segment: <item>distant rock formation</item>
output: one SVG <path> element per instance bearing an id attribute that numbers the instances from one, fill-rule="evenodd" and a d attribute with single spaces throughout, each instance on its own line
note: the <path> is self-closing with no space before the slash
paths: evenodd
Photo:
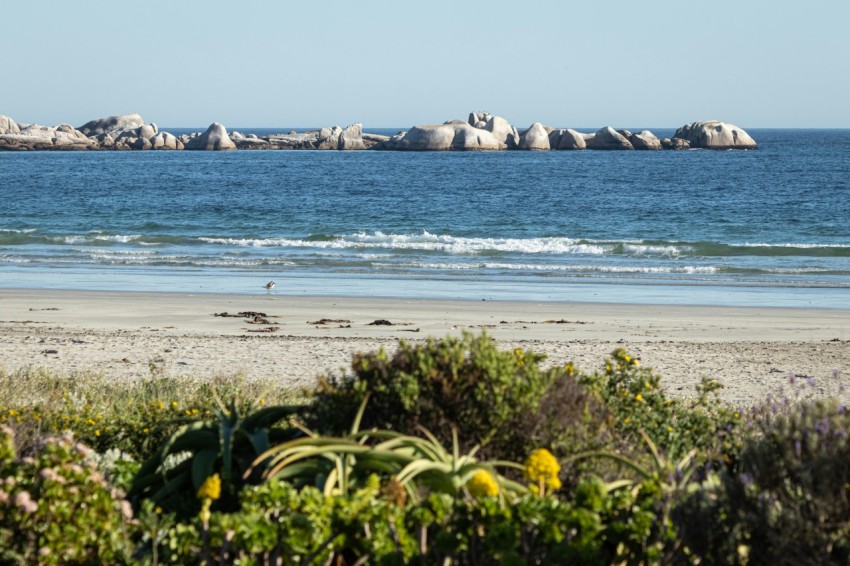
<path id="1" fill-rule="evenodd" d="M 591 140 L 587 144 L 588 149 L 605 150 L 633 150 L 634 148 L 627 138 L 617 131 L 610 127 L 606 127 L 597 131 Z"/>
<path id="2" fill-rule="evenodd" d="M 674 139 L 682 139 L 688 141 L 691 148 L 699 148 L 720 150 L 729 149 L 757 149 L 757 143 L 742 129 L 731 124 L 714 120 L 689 123 L 679 128 L 674 135 Z"/>
<path id="3" fill-rule="evenodd" d="M 216 122 L 210 125 L 204 133 L 191 136 L 184 144 L 184 150 L 233 150 L 238 149 L 236 145 L 230 138 L 225 127 L 221 124 Z"/>
<path id="4" fill-rule="evenodd" d="M 588 148 L 583 135 L 576 131 L 570 128 L 559 131 L 561 132 L 557 146 L 553 146 L 554 149 L 563 150 L 582 150 Z"/>
<path id="5" fill-rule="evenodd" d="M 549 133 L 540 122 L 533 123 L 520 137 L 519 149 L 530 150 L 550 150 L 550 142 Z"/>
<path id="6" fill-rule="evenodd" d="M 373 149 L 415 151 L 578 150 L 678 150 L 694 148 L 719 149 L 756 149 L 758 144 L 742 129 L 727 123 L 716 121 L 693 122 L 680 127 L 672 138 L 659 139 L 647 129 L 637 133 L 605 127 L 594 133 L 583 133 L 567 128 L 554 128 L 535 122 L 521 134 L 505 118 L 482 111 L 470 113 L 467 120 L 452 120 L 436 125 L 418 125 L 392 136 L 364 133 L 362 124 L 356 123 L 343 128 L 336 126 L 310 131 L 281 133 L 260 136 L 233 131 L 230 135 L 222 124 L 214 123 L 206 131 L 178 136 L 160 130 L 155 123 L 147 124 L 139 114 L 116 115 L 89 121 L 78 129 L 66 124 L 51 127 L 34 124 L 20 124 L 10 117 L 0 114 L 0 150 L 183 150 L 264 150 L 268 149 L 353 150 Z"/>
<path id="7" fill-rule="evenodd" d="M 668 150 L 685 150 L 690 149 L 690 143 L 686 140 L 679 138 L 665 138 L 661 140 L 662 148 Z"/>
<path id="8" fill-rule="evenodd" d="M 19 125 L 11 118 L 4 116 L 0 116 L 0 150 L 80 150 L 96 148 L 98 144 L 86 136 L 81 132 L 66 124 L 62 124 L 53 127 L 38 125 Z"/>
<path id="9" fill-rule="evenodd" d="M 9 134 L 14 135 L 19 133 L 20 129 L 17 123 L 11 118 L 7 116 L 0 115 L 0 135 L 5 134 Z"/>
<path id="10" fill-rule="evenodd" d="M 663 150 L 662 145 L 660 140 L 649 130 L 644 130 L 636 134 L 632 134 L 627 137 L 635 150 Z"/>
<path id="11" fill-rule="evenodd" d="M 505 147 L 489 130 L 474 127 L 460 120 L 454 120 L 440 125 L 433 125 L 415 126 L 408 131 L 397 134 L 382 144 L 382 149 L 416 151 L 499 150 Z"/>
<path id="12" fill-rule="evenodd" d="M 129 130 L 134 130 L 146 124 L 139 114 L 126 114 L 113 116 L 92 120 L 83 125 L 79 129 L 83 134 L 89 137 L 93 137 L 105 134 L 109 134 L 114 140 L 122 134 Z"/>

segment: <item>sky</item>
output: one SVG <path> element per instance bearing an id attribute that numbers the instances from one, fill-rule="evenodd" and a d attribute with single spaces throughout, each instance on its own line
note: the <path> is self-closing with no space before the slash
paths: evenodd
<path id="1" fill-rule="evenodd" d="M 484 110 L 502 116 L 521 129 L 536 121 L 556 127 L 676 127 L 695 120 L 718 119 L 746 128 L 781 127 L 850 127 L 850 1 L 830 0 L 595 1 L 361 0 L 284 1 L 152 0 L 129 2 L 110 0 L 3 1 L 0 61 L 0 113 L 24 123 L 81 125 L 92 118 L 137 112 L 147 121 L 168 127 L 204 127 L 215 121 L 231 127 L 312 127 L 363 123 L 366 128 L 405 127 L 467 117 L 470 111 Z"/>

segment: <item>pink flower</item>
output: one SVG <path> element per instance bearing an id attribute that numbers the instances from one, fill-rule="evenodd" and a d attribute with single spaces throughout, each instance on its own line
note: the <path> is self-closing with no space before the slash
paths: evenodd
<path id="1" fill-rule="evenodd" d="M 27 491 L 20 491 L 16 496 L 14 501 L 15 505 L 19 507 L 26 513 L 30 514 L 35 513 L 38 509 L 38 504 L 34 501 L 32 499 L 30 495 Z"/>

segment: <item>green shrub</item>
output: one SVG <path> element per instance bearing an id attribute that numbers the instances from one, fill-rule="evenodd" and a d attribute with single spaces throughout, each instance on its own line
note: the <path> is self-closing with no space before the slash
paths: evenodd
<path id="1" fill-rule="evenodd" d="M 480 444 L 482 456 L 521 460 L 534 448 L 552 443 L 554 432 L 568 434 L 573 422 L 551 422 L 556 415 L 567 421 L 580 420 L 584 414 L 583 399 L 574 403 L 575 411 L 546 404 L 552 410 L 542 415 L 539 410 L 555 387 L 575 397 L 575 389 L 561 388 L 567 378 L 562 368 L 541 369 L 540 363 L 545 356 L 522 350 L 502 351 L 485 332 L 478 336 L 465 333 L 461 338 L 429 339 L 424 345 L 412 345 L 403 341 L 392 358 L 383 349 L 375 353 L 354 355 L 351 375 L 323 379 L 312 395 L 312 401 L 304 415 L 309 427 L 330 435 L 340 435 L 346 431 L 363 399 L 369 394 L 369 406 L 362 423 L 362 429 L 376 428 L 397 430 L 409 435 L 417 435 L 420 426 L 430 431 L 442 442 L 450 443 L 453 428 L 458 431 L 464 452 Z"/>
<path id="2" fill-rule="evenodd" d="M 642 434 L 646 434 L 654 445 L 671 458 L 680 457 L 695 447 L 703 453 L 703 458 L 732 461 L 738 449 L 735 438 L 735 429 L 740 422 L 740 413 L 716 399 L 715 392 L 723 386 L 715 380 L 704 379 L 697 389 L 697 397 L 690 399 L 670 399 L 660 385 L 660 376 L 650 369 L 643 367 L 623 349 L 616 349 L 606 361 L 603 372 L 581 375 L 581 382 L 599 396 L 609 415 L 609 421 L 613 434 L 613 448 L 626 453 L 643 446 Z"/>
<path id="3" fill-rule="evenodd" d="M 245 476 L 255 459 L 274 444 L 293 437 L 293 431 L 286 428 L 275 428 L 276 424 L 292 415 L 297 410 L 290 406 L 281 406 L 258 408 L 251 404 L 241 405 L 234 400 L 226 407 L 222 405 L 211 410 L 213 416 L 210 420 L 198 421 L 185 425 L 172 434 L 157 452 L 146 461 L 133 479 L 129 495 L 138 499 L 149 499 L 169 511 L 177 511 L 183 516 L 196 513 L 199 505 L 195 495 L 208 478 L 217 474 L 223 484 L 217 507 L 229 510 L 238 508 L 237 492 L 249 478 Z"/>
<path id="4" fill-rule="evenodd" d="M 354 564 L 360 560 L 371 564 L 444 563 L 471 564 L 518 564 L 579 563 L 583 564 L 658 563 L 663 553 L 663 535 L 654 524 L 656 492 L 650 482 L 631 489 L 611 489 L 592 477 L 580 483 L 575 500 L 567 503 L 552 497 L 526 496 L 508 504 L 494 497 L 474 499 L 434 493 L 418 505 L 407 505 L 390 495 L 391 489 L 374 477 L 361 488 L 345 495 L 329 497 L 312 487 L 296 488 L 284 482 L 273 481 L 243 489 L 241 510 L 231 514 L 214 512 L 206 528 L 199 519 L 167 526 L 157 537 L 147 536 L 140 557 L 158 555 L 165 562 L 273 563 L 283 556 L 288 563 Z"/>
<path id="5" fill-rule="evenodd" d="M 754 410 L 743 433 L 741 455 L 736 467 L 709 476 L 700 489 L 683 502 L 675 514 L 684 543 L 696 554 L 717 562 L 800 564 L 850 563 L 850 437 L 850 416 L 841 403 L 833 399 L 793 402 L 785 400 L 766 402 Z"/>
<path id="6" fill-rule="evenodd" d="M 41 438 L 38 446 L 31 446 L 30 455 L 22 458 L 17 452 L 13 430 L 3 426 L 0 430 L 0 477 L 4 478 L 0 485 L 0 562 L 7 564 L 24 563 L 28 564 L 111 563 L 126 561 L 131 546 L 129 538 L 133 535 L 132 509 L 121 493 L 106 482 L 94 463 L 90 449 L 74 441 L 71 435 L 58 438 Z"/>

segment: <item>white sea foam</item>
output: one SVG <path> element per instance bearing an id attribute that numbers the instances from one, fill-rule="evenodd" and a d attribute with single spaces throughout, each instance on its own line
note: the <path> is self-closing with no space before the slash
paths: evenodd
<path id="1" fill-rule="evenodd" d="M 713 266 L 622 266 L 600 265 L 564 265 L 542 264 L 487 262 L 480 263 L 448 262 L 406 262 L 404 263 L 386 263 L 376 264 L 380 267 L 400 267 L 446 271 L 465 270 L 490 270 L 542 272 L 576 272 L 585 273 L 596 272 L 600 273 L 647 274 L 715 274 L 719 270 Z"/>
<path id="2" fill-rule="evenodd" d="M 143 236 L 137 234 L 133 235 L 112 235 L 96 233 L 88 235 L 77 235 L 54 237 L 50 240 L 71 245 L 76 245 L 103 242 L 128 243 L 136 241 Z"/>
<path id="3" fill-rule="evenodd" d="M 386 234 L 379 231 L 372 233 L 359 233 L 330 240 L 313 240 L 278 238 L 259 239 L 215 238 L 202 237 L 198 239 L 206 243 L 245 247 L 289 247 L 323 249 L 379 249 L 425 251 L 432 251 L 458 255 L 492 252 L 500 252 L 534 254 L 581 254 L 600 255 L 612 250 L 614 246 L 583 242 L 575 239 L 555 237 L 549 238 L 469 238 L 446 235 L 435 235 L 428 232 L 413 235 L 395 234 Z"/>
<path id="4" fill-rule="evenodd" d="M 692 252 L 694 247 L 688 246 L 676 246 L 670 245 L 664 246 L 639 244 L 633 243 L 628 243 L 623 246 L 624 252 L 631 255 L 657 255 L 674 257 L 680 255 L 684 252 Z"/>
<path id="5" fill-rule="evenodd" d="M 737 243 L 729 244 L 730 247 L 735 247 L 770 248 L 786 248 L 809 249 L 825 248 L 846 249 L 850 249 L 850 245 L 846 244 L 834 244 L 812 243 L 754 243 L 747 242 L 743 243 Z"/>
<path id="6" fill-rule="evenodd" d="M 37 230 L 35 227 L 30 229 L 0 229 L 0 233 L 23 234 L 28 234 L 36 232 Z"/>

